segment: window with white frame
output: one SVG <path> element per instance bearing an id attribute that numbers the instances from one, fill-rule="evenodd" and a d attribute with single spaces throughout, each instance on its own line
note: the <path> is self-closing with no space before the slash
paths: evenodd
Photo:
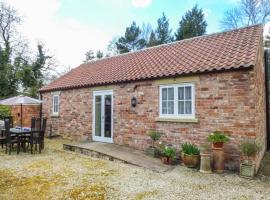
<path id="1" fill-rule="evenodd" d="M 59 95 L 57 94 L 58 95 L 54 94 L 53 97 L 53 105 L 52 103 L 53 108 L 52 106 L 53 115 L 58 115 L 59 113 Z"/>
<path id="2" fill-rule="evenodd" d="M 194 84 L 192 83 L 184 83 L 186 84 L 182 84 L 166 85 L 160 86 L 160 117 L 185 118 L 195 118 L 195 100 L 194 96 L 195 96 Z"/>

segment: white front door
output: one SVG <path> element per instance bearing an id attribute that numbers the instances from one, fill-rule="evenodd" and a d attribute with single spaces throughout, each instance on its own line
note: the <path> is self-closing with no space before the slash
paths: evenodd
<path id="1" fill-rule="evenodd" d="M 94 91 L 93 96 L 93 140 L 96 141 L 104 142 L 113 143 L 113 91 L 109 90 L 105 90 L 107 91 Z"/>

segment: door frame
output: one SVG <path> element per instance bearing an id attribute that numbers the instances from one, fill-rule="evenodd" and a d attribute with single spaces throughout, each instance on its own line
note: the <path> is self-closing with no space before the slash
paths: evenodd
<path id="1" fill-rule="evenodd" d="M 113 96 L 113 90 L 101 90 L 97 91 L 93 91 L 93 104 L 92 123 L 92 137 L 93 141 L 103 142 L 108 143 L 113 143 L 113 107 L 113 101 L 114 103 Z M 103 121 L 101 126 L 102 126 L 101 132 L 101 136 L 95 136 L 95 96 L 99 96 L 99 95 L 103 96 L 101 101 L 102 107 L 102 111 L 101 111 L 104 116 L 105 109 L 104 98 L 105 95 L 111 95 L 111 138 L 108 138 L 104 137 L 104 131 L 105 127 L 104 120 Z"/>

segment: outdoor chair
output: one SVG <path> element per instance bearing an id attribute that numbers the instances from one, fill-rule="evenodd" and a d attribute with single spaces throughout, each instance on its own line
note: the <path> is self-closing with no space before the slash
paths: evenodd
<path id="1" fill-rule="evenodd" d="M 21 144 L 22 147 L 24 152 L 26 152 L 26 144 L 28 144 L 27 148 L 28 148 L 30 141 L 31 134 L 29 133 L 25 133 L 27 134 L 24 134 L 20 136 Z M 37 118 L 33 117 L 31 119 L 31 131 L 37 130 L 36 127 L 36 119 Z"/>
<path id="2" fill-rule="evenodd" d="M 5 122 L 5 120 L 9 120 L 10 126 L 10 128 L 13 128 L 13 117 L 11 116 L 7 116 L 9 117 L 5 117 L 4 120 Z"/>
<path id="3" fill-rule="evenodd" d="M 5 141 L 6 147 L 6 155 L 8 152 L 8 148 L 9 150 L 9 154 L 11 154 L 11 150 L 12 150 L 14 144 L 16 144 L 17 148 L 17 154 L 19 154 L 20 150 L 20 137 L 16 135 L 14 135 L 12 136 L 10 132 L 10 121 L 9 119 L 5 119 L 4 121 L 5 125 L 5 134 L 4 132 L 6 139 L 6 143 Z"/>
<path id="4" fill-rule="evenodd" d="M 45 118 L 42 119 L 41 129 L 37 130 L 39 129 L 34 129 L 33 131 L 31 130 L 29 141 L 30 146 L 31 150 L 31 154 L 33 154 L 33 148 L 35 145 L 35 149 L 37 149 L 37 145 L 39 149 L 39 153 L 41 153 L 41 150 L 44 149 L 44 138 L 46 127 L 46 125 L 47 119 Z M 38 128 L 37 125 L 36 127 Z M 37 120 L 38 122 L 38 119 Z"/>
<path id="5" fill-rule="evenodd" d="M 4 133 L 4 123 L 2 124 L 0 124 L 0 143 L 2 147 L 3 149 L 4 147 L 5 142 L 6 144 L 6 137 Z"/>

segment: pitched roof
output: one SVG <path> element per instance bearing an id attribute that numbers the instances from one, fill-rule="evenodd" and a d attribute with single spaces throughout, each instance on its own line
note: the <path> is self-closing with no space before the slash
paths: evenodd
<path id="1" fill-rule="evenodd" d="M 139 51 L 128 53 L 83 64 L 54 81 L 50 84 L 41 88 L 40 91 L 48 91 L 75 88 L 111 84 L 122 82 L 126 82 L 149 79 L 205 72 L 251 67 L 255 65 L 257 53 L 262 35 L 263 29 L 262 25 L 256 25 L 234 30 L 197 37 L 167 44 L 145 49 Z"/>

